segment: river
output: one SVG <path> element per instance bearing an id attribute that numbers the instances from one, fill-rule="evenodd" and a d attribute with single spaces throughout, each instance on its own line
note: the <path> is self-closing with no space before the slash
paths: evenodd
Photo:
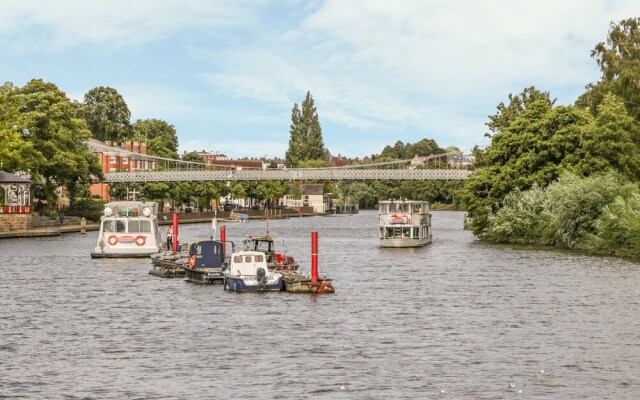
<path id="1" fill-rule="evenodd" d="M 148 275 L 150 260 L 93 260 L 88 256 L 97 239 L 97 232 L 49 238 L 1 240 L 0 250 L 0 398 L 135 399 L 287 398 L 362 399 L 632 399 L 640 397 L 640 263 L 552 249 L 490 244 L 475 240 L 470 232 L 462 230 L 462 212 L 433 212 L 433 244 L 421 249 L 382 249 L 377 247 L 377 214 L 369 210 L 353 216 L 313 217 L 269 221 L 271 234 L 309 271 L 311 230 L 319 231 L 320 274 L 334 278 L 334 295 L 238 294 L 223 292 L 220 286 L 197 286 L 178 279 L 163 279 Z M 264 234 L 265 222 L 227 223 L 227 237 L 239 243 L 246 234 Z M 182 242 L 210 236 L 210 223 L 180 226 Z"/>

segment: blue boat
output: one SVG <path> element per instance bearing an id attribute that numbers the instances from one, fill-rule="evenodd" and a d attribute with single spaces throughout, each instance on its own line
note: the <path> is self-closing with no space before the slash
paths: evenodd
<path id="1" fill-rule="evenodd" d="M 255 251 L 241 251 L 232 254 L 230 258 L 229 265 L 224 272 L 225 284 L 225 289 L 234 292 L 278 292 L 283 290 L 282 274 L 269 270 L 264 252 Z"/>
<path id="2" fill-rule="evenodd" d="M 225 265 L 225 259 L 222 242 L 217 240 L 203 240 L 194 242 L 189 245 L 188 255 L 182 267 L 186 271 L 187 281 L 200 284 L 222 284 L 224 281 L 224 276 L 223 269 Z"/>

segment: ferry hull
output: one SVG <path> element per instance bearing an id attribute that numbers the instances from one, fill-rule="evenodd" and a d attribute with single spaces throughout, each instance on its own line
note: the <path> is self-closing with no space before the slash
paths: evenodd
<path id="1" fill-rule="evenodd" d="M 139 252 L 141 251 L 133 252 L 112 252 L 114 251 L 106 252 L 91 252 L 91 258 L 143 258 L 150 257 L 152 254 L 157 253 L 157 249 L 151 249 L 146 252 Z"/>
<path id="2" fill-rule="evenodd" d="M 401 238 L 390 238 L 386 239 L 380 239 L 380 247 L 387 248 L 409 248 L 422 247 L 432 243 L 432 239 L 430 238 L 419 239 Z"/>

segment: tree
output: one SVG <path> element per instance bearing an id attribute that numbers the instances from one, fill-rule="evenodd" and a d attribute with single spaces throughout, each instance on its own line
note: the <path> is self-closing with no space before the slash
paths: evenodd
<path id="1" fill-rule="evenodd" d="M 289 147 L 286 153 L 286 163 L 287 167 L 297 167 L 301 161 L 314 160 L 325 160 L 325 155 L 324 144 L 317 110 L 310 92 L 308 91 L 305 99 L 301 105 L 301 109 L 298 108 L 298 104 L 296 102 L 292 110 Z"/>
<path id="2" fill-rule="evenodd" d="M 587 92 L 577 100 L 576 105 L 588 107 L 594 116 L 598 112 L 597 108 L 603 101 L 607 93 L 612 93 L 623 99 L 626 109 L 635 120 L 640 123 L 640 16 L 623 20 L 618 23 L 611 23 L 610 28 L 606 42 L 599 42 L 590 54 L 596 61 L 602 73 L 600 81 L 594 84 L 587 85 Z M 640 138 L 636 137 L 634 141 L 640 144 Z"/>
<path id="3" fill-rule="evenodd" d="M 4 93 L 12 98 L 4 101 L 11 108 L 5 111 L 7 116 L 11 115 L 14 121 L 9 123 L 12 129 L 22 132 L 23 140 L 29 143 L 16 144 L 16 134 L 6 135 L 12 146 L 20 146 L 27 152 L 22 156 L 33 157 L 26 165 L 32 173 L 32 178 L 42 178 L 44 182 L 44 196 L 53 204 L 56 198 L 56 189 L 61 186 L 67 186 L 72 204 L 80 185 L 90 184 L 92 177 L 102 177 L 102 173 L 96 156 L 87 149 L 84 142 L 91 136 L 84 120 L 76 118 L 77 108 L 56 85 L 39 80 L 32 80 L 22 88 L 10 90 L 3 89 Z"/>
<path id="4" fill-rule="evenodd" d="M 38 178 L 33 174 L 37 172 L 37 166 L 44 160 L 41 154 L 33 148 L 33 144 L 26 139 L 29 131 L 25 131 L 27 125 L 21 126 L 21 121 L 22 117 L 19 110 L 19 102 L 18 89 L 12 84 L 8 82 L 0 87 L 0 144 L 0 158 L 1 170 L 12 172 L 23 171 L 31 173 L 33 178 Z"/>
<path id="5" fill-rule="evenodd" d="M 482 165 L 469 177 L 461 194 L 463 201 L 474 220 L 475 232 L 480 235 L 485 228 L 490 214 L 498 210 L 504 197 L 515 189 L 526 190 L 536 184 L 540 187 L 545 187 L 559 177 L 562 170 L 575 168 L 571 156 L 579 151 L 583 143 L 584 129 L 594 121 L 587 111 L 572 107 L 561 106 L 554 108 L 547 95 L 527 104 L 518 115 L 502 119 L 505 110 L 516 110 L 524 102 L 517 96 L 512 98 L 517 106 L 505 106 L 501 103 L 498 108 L 496 134 L 492 136 L 492 141 L 482 154 Z"/>
<path id="6" fill-rule="evenodd" d="M 494 116 L 489 116 L 489 122 L 485 123 L 493 134 L 499 133 L 504 129 L 508 128 L 516 118 L 517 118 L 532 104 L 538 101 L 543 101 L 551 105 L 555 104 L 555 100 L 551 100 L 548 92 L 541 92 L 532 86 L 524 89 L 519 95 L 508 94 L 509 103 L 506 106 L 502 101 L 497 107 L 497 112 Z M 489 138 L 493 135 L 488 133 L 484 135 Z"/>
<path id="7" fill-rule="evenodd" d="M 185 161 L 204 163 L 204 160 L 202 156 L 197 153 L 199 152 L 193 151 L 182 155 L 182 160 Z"/>
<path id="8" fill-rule="evenodd" d="M 166 158 L 179 159 L 178 152 L 178 139 L 175 127 L 162 120 L 156 119 L 147 119 L 143 120 L 138 120 L 132 125 L 134 139 L 138 141 L 147 143 L 147 151 L 149 155 L 157 156 Z"/>
<path id="9" fill-rule="evenodd" d="M 84 97 L 84 101 L 79 109 L 79 115 L 86 120 L 93 137 L 98 140 L 105 141 L 122 142 L 132 138 L 132 132 L 130 124 L 130 120 L 131 114 L 124 99 L 115 89 L 108 87 L 96 87 L 87 92 Z"/>

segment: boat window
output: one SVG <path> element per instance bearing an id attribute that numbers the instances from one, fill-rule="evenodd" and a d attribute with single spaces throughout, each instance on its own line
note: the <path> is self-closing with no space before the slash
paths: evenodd
<path id="1" fill-rule="evenodd" d="M 389 210 L 387 211 L 391 212 L 395 212 L 396 210 L 396 204 L 394 203 L 390 203 L 389 206 Z"/>
<path id="2" fill-rule="evenodd" d="M 115 221 L 113 220 L 107 220 L 103 221 L 103 232 L 115 232 Z"/>
<path id="3" fill-rule="evenodd" d="M 417 205 L 414 205 L 414 208 L 413 213 L 419 214 L 421 211 L 421 206 L 419 204 L 415 204 Z"/>
<path id="4" fill-rule="evenodd" d="M 116 232 L 120 233 L 124 233 L 125 231 L 125 225 L 124 221 L 120 220 L 116 220 Z"/>
<path id="5" fill-rule="evenodd" d="M 150 233 L 151 231 L 151 226 L 150 221 L 142 220 L 130 220 L 128 226 L 128 232 L 131 233 Z"/>
<path id="6" fill-rule="evenodd" d="M 420 234 L 420 228 L 416 228 L 418 227 L 414 228 L 414 232 L 413 237 L 415 238 L 419 238 Z"/>
<path id="7" fill-rule="evenodd" d="M 242 256 L 234 256 L 234 260 L 233 258 L 234 263 L 242 263 Z"/>
<path id="8" fill-rule="evenodd" d="M 256 255 L 255 257 L 254 255 L 255 262 L 263 262 L 264 257 L 261 255 Z"/>
<path id="9" fill-rule="evenodd" d="M 245 256 L 244 259 L 245 263 L 251 263 L 252 261 L 252 257 L 250 256 Z"/>

